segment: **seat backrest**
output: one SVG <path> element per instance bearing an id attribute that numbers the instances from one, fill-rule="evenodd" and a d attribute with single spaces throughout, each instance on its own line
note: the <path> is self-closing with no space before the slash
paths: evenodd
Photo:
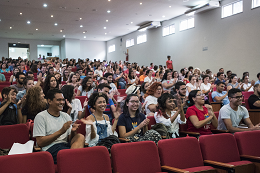
<path id="1" fill-rule="evenodd" d="M 236 140 L 240 155 L 250 155 L 260 157 L 260 152 L 259 148 L 260 140 L 260 131 L 256 130 L 258 131 L 252 131 L 240 132 L 236 132 L 234 135 Z"/>
<path id="2" fill-rule="evenodd" d="M 0 148 L 5 149 L 9 149 L 12 147 L 13 143 L 21 143 L 23 144 L 29 141 L 29 131 L 28 127 L 24 124 L 18 124 L 14 125 L 8 125 L 0 126 Z"/>
<path id="3" fill-rule="evenodd" d="M 76 120 L 76 123 L 81 124 L 77 131 L 77 133 L 79 133 L 85 136 L 86 132 L 86 124 L 85 124 L 81 121 L 80 120 Z"/>
<path id="4" fill-rule="evenodd" d="M 126 92 L 126 89 L 118 89 L 118 91 L 120 94 L 120 96 L 128 95 L 124 92 Z"/>
<path id="5" fill-rule="evenodd" d="M 0 85 L 0 92 L 2 92 L 3 88 L 11 86 L 9 85 Z"/>
<path id="6" fill-rule="evenodd" d="M 210 91 L 208 94 L 209 101 L 210 103 L 213 102 L 212 95 L 212 93 Z"/>
<path id="7" fill-rule="evenodd" d="M 113 166 L 113 168 L 114 172 L 131 173 L 135 172 L 136 173 L 152 173 L 161 172 L 160 163 L 157 146 L 154 142 L 150 141 L 141 141 L 143 142 L 124 143 L 114 144 L 111 149 L 111 155 Z"/>
<path id="8" fill-rule="evenodd" d="M 227 163 L 230 162 L 240 161 L 239 151 L 238 150 L 237 146 L 236 141 L 233 135 L 229 133 L 227 133 L 225 134 L 205 135 L 203 135 L 199 137 L 199 141 L 203 158 L 205 160 L 210 160 Z"/>
<path id="9" fill-rule="evenodd" d="M 10 85 L 12 84 L 8 81 L 4 81 L 6 82 L 1 82 L 0 85 Z"/>
<path id="10" fill-rule="evenodd" d="M 148 130 L 150 130 L 152 126 L 156 124 L 156 122 L 154 116 L 149 116 L 147 117 L 150 121 L 148 125 Z"/>
<path id="11" fill-rule="evenodd" d="M 105 147 L 101 146 L 95 146 L 97 147 L 92 147 L 77 149 L 67 149 L 59 151 L 57 156 L 57 160 L 58 172 L 61 173 L 83 172 L 107 173 L 112 173 L 111 168 L 111 164 L 109 155 L 108 151 Z"/>
<path id="12" fill-rule="evenodd" d="M 247 109 L 250 109 L 249 102 L 248 103 L 248 99 L 249 98 L 245 99 L 245 105 Z"/>
<path id="13" fill-rule="evenodd" d="M 197 138 L 193 137 L 184 137 L 182 138 L 176 138 L 160 140 L 158 143 L 158 146 L 161 163 L 162 166 L 168 166 L 175 167 L 181 169 L 203 166 L 203 160 L 199 144 Z"/>
<path id="14" fill-rule="evenodd" d="M 85 100 L 87 97 L 88 96 L 76 96 L 75 98 L 79 99 L 81 103 L 82 108 L 83 107 Z"/>
<path id="15" fill-rule="evenodd" d="M 13 155 L 3 156 L 0 157 L 0 165 L 1 173 L 10 173 L 17 172 L 36 173 L 55 173 L 55 169 L 53 159 L 50 153 L 48 152 L 36 152 L 34 153 Z"/>
<path id="16" fill-rule="evenodd" d="M 254 95 L 254 91 L 242 91 L 242 95 L 244 96 L 244 100 L 248 99 L 253 93 Z"/>

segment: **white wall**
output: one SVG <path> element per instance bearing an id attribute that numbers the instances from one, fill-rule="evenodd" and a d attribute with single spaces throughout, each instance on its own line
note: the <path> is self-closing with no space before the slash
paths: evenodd
<path id="1" fill-rule="evenodd" d="M 107 60 L 117 61 L 120 60 L 125 60 L 125 56 L 122 51 L 126 51 L 125 41 L 130 38 L 135 38 L 135 45 L 129 48 L 129 62 L 137 62 L 141 65 L 147 65 L 151 62 L 158 65 L 160 64 L 165 65 L 167 55 L 171 55 L 176 70 L 192 65 L 194 67 L 198 67 L 202 70 L 210 68 L 215 74 L 221 66 L 226 70 L 224 71 L 231 70 L 236 73 L 241 77 L 244 71 L 250 71 L 250 79 L 256 79 L 256 75 L 258 72 L 260 49 L 258 48 L 260 44 L 260 33 L 259 35 L 260 22 L 259 18 L 260 14 L 260 8 L 258 8 L 251 10 L 251 0 L 244 0 L 243 13 L 221 19 L 221 7 L 207 12 L 201 13 L 195 15 L 195 28 L 179 32 L 179 25 L 180 21 L 187 18 L 184 15 L 168 21 L 163 22 L 162 25 L 165 26 L 175 23 L 176 33 L 165 37 L 162 36 L 162 27 L 155 29 L 146 30 L 147 36 L 147 42 L 136 46 L 136 38 L 141 32 L 136 32 L 111 40 L 107 42 L 107 49 L 111 44 L 116 44 L 116 51 L 111 53 L 107 53 Z M 235 1 L 233 0 L 223 0 L 222 5 Z M 208 47 L 208 51 L 202 51 L 203 47 Z M 120 38 L 124 39 L 120 47 Z"/>
<path id="2" fill-rule="evenodd" d="M 23 44 L 30 44 L 30 60 L 38 60 L 37 49 L 37 45 L 56 45 L 60 46 L 60 41 L 56 41 L 40 40 L 18 39 L 14 39 L 0 38 L 0 54 L 1 58 L 3 56 L 7 58 L 8 56 L 8 43 L 16 43 L 21 42 Z"/>
<path id="3" fill-rule="evenodd" d="M 21 48 L 12 47 L 8 48 L 10 49 L 9 53 L 9 57 L 12 57 L 14 59 L 18 59 L 18 57 L 22 57 L 20 58 L 24 59 L 28 58 L 28 54 L 27 52 L 28 48 Z"/>
<path id="4" fill-rule="evenodd" d="M 52 56 L 53 57 L 60 57 L 60 51 L 59 46 L 54 46 L 51 48 Z"/>
<path id="5" fill-rule="evenodd" d="M 81 59 L 84 59 L 88 58 L 91 60 L 97 59 L 96 60 L 100 59 L 101 61 L 106 59 L 106 42 L 96 41 L 80 41 L 80 49 Z"/>
<path id="6" fill-rule="evenodd" d="M 46 59 L 47 57 L 47 53 L 51 53 L 52 51 L 51 52 L 51 47 L 38 47 L 38 58 L 40 53 L 42 58 L 44 55 L 45 57 Z"/>
<path id="7" fill-rule="evenodd" d="M 76 39 L 67 39 L 66 37 L 65 42 L 65 54 L 66 58 L 71 59 L 76 59 L 80 58 L 80 40 Z"/>

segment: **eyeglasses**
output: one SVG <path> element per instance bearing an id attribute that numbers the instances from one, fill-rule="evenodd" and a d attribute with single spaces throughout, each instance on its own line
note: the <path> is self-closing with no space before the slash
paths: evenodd
<path id="1" fill-rule="evenodd" d="M 133 104 L 134 103 L 139 104 L 139 100 L 130 100 L 132 101 L 128 101 L 131 102 Z"/>
<path id="2" fill-rule="evenodd" d="M 198 96 L 205 96 L 205 94 L 197 94 L 199 95 L 195 95 Z"/>
<path id="3" fill-rule="evenodd" d="M 234 98 L 239 99 L 245 97 L 242 95 L 240 96 L 232 97 L 230 98 Z"/>

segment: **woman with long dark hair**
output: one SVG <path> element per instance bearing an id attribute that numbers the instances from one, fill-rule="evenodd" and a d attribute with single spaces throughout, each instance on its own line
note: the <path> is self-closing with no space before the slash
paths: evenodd
<path id="1" fill-rule="evenodd" d="M 82 80 L 81 87 L 80 85 L 77 92 L 77 96 L 85 96 L 90 97 L 93 92 L 94 92 L 94 88 L 92 88 L 92 78 L 88 76 L 86 77 Z"/>
<path id="2" fill-rule="evenodd" d="M 73 122 L 80 118 L 83 111 L 80 100 L 74 97 L 76 96 L 76 95 L 74 91 L 74 86 L 70 85 L 64 85 L 61 89 L 62 92 L 65 99 L 66 99 L 65 104 L 63 108 L 63 112 L 65 112 L 71 116 Z"/>
<path id="3" fill-rule="evenodd" d="M 158 82 L 154 82 L 148 89 L 146 92 L 145 96 L 144 94 L 145 102 L 147 102 L 145 106 L 146 114 L 149 114 L 150 112 L 154 112 L 156 111 L 157 101 L 157 100 L 161 95 L 163 91 L 162 84 Z"/>
<path id="4" fill-rule="evenodd" d="M 136 84 L 137 85 L 139 81 L 139 78 L 135 75 L 133 69 L 132 71 L 130 68 L 129 73 L 127 80 L 128 80 L 128 84 L 132 85 L 130 84 Z"/>
<path id="5" fill-rule="evenodd" d="M 179 96 L 177 100 L 178 108 L 176 112 L 175 110 L 176 106 L 174 102 L 175 99 L 173 95 L 168 93 L 164 93 L 161 97 L 158 98 L 158 111 L 154 113 L 154 117 L 156 121 L 156 123 L 160 123 L 164 124 L 167 128 L 169 133 L 172 138 L 175 138 L 179 136 L 179 124 L 186 124 L 186 119 L 184 114 L 183 105 L 180 96 Z"/>
<path id="6" fill-rule="evenodd" d="M 189 94 L 189 99 L 188 103 L 190 107 L 187 109 L 186 116 L 188 128 L 187 131 L 196 132 L 200 133 L 200 135 L 212 134 L 210 125 L 213 125 L 216 129 L 218 125 L 218 120 L 215 115 L 214 113 L 211 105 L 205 105 L 204 107 L 205 99 L 204 100 L 205 96 L 200 90 L 192 90 Z"/>
<path id="7" fill-rule="evenodd" d="M 54 75 L 48 75 L 45 80 L 43 86 L 43 91 L 46 97 L 48 90 L 56 88 L 58 89 L 59 88 L 57 80 Z"/>
<path id="8" fill-rule="evenodd" d="M 123 113 L 120 115 L 117 123 L 119 132 L 119 136 L 123 138 L 129 138 L 131 142 L 149 140 L 154 141 L 156 144 L 161 138 L 161 137 L 159 133 L 153 130 L 148 130 L 148 125 L 150 120 L 146 118 L 144 114 L 140 113 L 139 108 L 139 104 L 140 104 L 138 96 L 135 94 L 129 94 L 126 98 L 125 103 L 123 107 Z"/>

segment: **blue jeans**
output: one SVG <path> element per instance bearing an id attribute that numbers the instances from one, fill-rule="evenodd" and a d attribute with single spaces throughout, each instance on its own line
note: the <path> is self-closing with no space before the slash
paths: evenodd
<path id="1" fill-rule="evenodd" d="M 119 86 L 121 86 L 121 89 L 125 89 L 125 83 L 123 82 L 118 82 Z"/>

